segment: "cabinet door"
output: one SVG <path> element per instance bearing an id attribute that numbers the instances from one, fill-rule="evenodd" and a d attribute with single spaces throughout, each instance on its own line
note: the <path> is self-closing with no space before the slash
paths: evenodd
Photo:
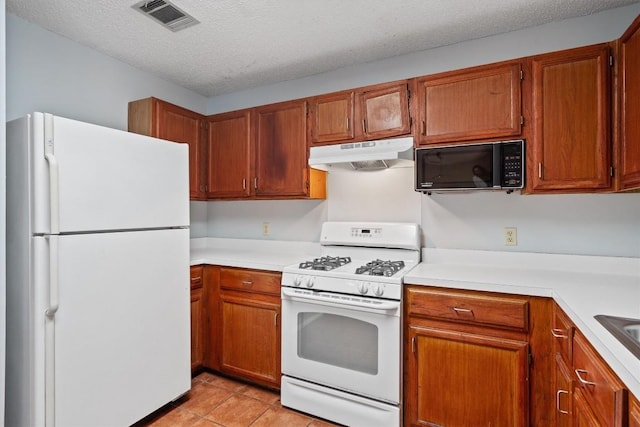
<path id="1" fill-rule="evenodd" d="M 524 342 L 459 332 L 409 326 L 405 381 L 405 426 L 423 425 L 456 426 L 472 425 L 513 426 L 528 426 L 528 344 Z"/>
<path id="2" fill-rule="evenodd" d="M 610 121 L 609 117 L 610 83 L 609 49 L 606 44 L 551 53 L 534 57 L 532 62 L 533 80 L 533 112 L 534 116 L 533 139 L 529 144 L 531 157 L 528 162 L 530 166 L 528 183 L 531 190 L 605 190 L 611 186 Z"/>
<path id="3" fill-rule="evenodd" d="M 203 343 L 203 309 L 202 288 L 191 290 L 191 368 L 192 372 L 199 368 L 203 365 L 204 350 Z"/>
<path id="4" fill-rule="evenodd" d="M 621 118 L 619 161 L 620 169 L 620 189 L 635 189 L 640 188 L 640 119 L 640 62 L 640 15 L 620 39 L 620 82 L 619 87 L 621 104 L 620 108 Z"/>
<path id="5" fill-rule="evenodd" d="M 354 115 L 354 92 L 351 91 L 315 97 L 311 102 L 312 132 L 312 143 L 342 142 L 354 139 L 355 118 Z"/>
<path id="6" fill-rule="evenodd" d="M 561 354 L 556 353 L 555 392 L 555 406 L 556 410 L 555 414 L 556 424 L 557 427 L 571 427 L 573 420 L 573 386 L 572 375 Z"/>
<path id="7" fill-rule="evenodd" d="M 395 86 L 365 91 L 359 97 L 362 116 L 362 128 L 365 139 L 375 139 L 406 134 L 410 132 L 409 100 L 407 84 L 403 83 Z"/>
<path id="8" fill-rule="evenodd" d="M 632 395 L 629 400 L 630 400 L 629 405 L 629 427 L 640 427 L 640 402 Z"/>
<path id="9" fill-rule="evenodd" d="M 280 307 L 275 298 L 272 302 L 255 299 L 248 293 L 241 298 L 222 294 L 221 301 L 222 322 L 221 337 L 221 371 L 256 381 L 262 384 L 279 388 L 280 378 Z"/>
<path id="10" fill-rule="evenodd" d="M 309 189 L 308 174 L 306 133 L 306 101 L 294 101 L 257 108 L 255 114 L 255 166 L 254 189 L 256 196 L 275 197 L 300 196 L 308 195 Z"/>
<path id="11" fill-rule="evenodd" d="M 191 199 L 205 199 L 205 193 L 203 148 L 205 143 L 202 138 L 201 126 L 204 126 L 203 116 L 174 105 L 164 102 L 158 101 L 156 112 L 155 125 L 155 136 L 159 138 L 176 142 L 187 143 L 189 146 L 189 163 L 190 195 Z"/>
<path id="12" fill-rule="evenodd" d="M 207 196 L 211 198 L 231 198 L 246 197 L 250 195 L 250 179 L 251 175 L 250 152 L 251 141 L 250 136 L 250 109 L 212 116 L 208 118 L 209 135 L 208 172 Z"/>
<path id="13" fill-rule="evenodd" d="M 417 81 L 418 95 L 418 108 L 420 121 L 417 139 L 420 144 L 510 137 L 520 135 L 521 131 L 521 64 L 517 61 L 440 74 L 422 78 Z"/>
<path id="14" fill-rule="evenodd" d="M 190 306 L 191 318 L 191 368 L 192 372 L 203 366 L 204 352 L 204 311 L 203 288 L 203 266 L 192 266 L 190 270 L 191 308 Z"/>
<path id="15" fill-rule="evenodd" d="M 573 408 L 574 412 L 573 417 L 573 427 L 603 427 L 591 408 L 580 389 L 576 388 L 573 395 Z"/>

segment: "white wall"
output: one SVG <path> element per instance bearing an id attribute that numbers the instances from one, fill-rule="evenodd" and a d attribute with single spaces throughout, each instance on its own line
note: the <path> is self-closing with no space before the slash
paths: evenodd
<path id="1" fill-rule="evenodd" d="M 127 128 L 127 105 L 129 101 L 154 96 L 198 112 L 205 112 L 207 99 L 196 93 L 137 69 L 21 19 L 12 14 L 7 14 L 7 120 L 13 119 L 34 111 L 44 111 L 66 117 L 124 130 Z"/>
<path id="2" fill-rule="evenodd" d="M 5 354 L 6 350 L 5 346 L 6 330 L 6 225 L 6 169 L 5 160 L 6 147 L 5 143 L 6 137 L 6 76 L 6 61 L 5 57 L 6 45 L 5 0 L 0 0 L 0 427 L 4 425 L 5 399 Z"/>
<path id="3" fill-rule="evenodd" d="M 297 202 L 290 202 L 283 208 L 280 202 L 208 202 L 208 236 L 261 238 L 261 223 L 267 216 L 276 224 L 295 221 L 296 226 L 281 234 L 276 227 L 270 237 L 288 240 L 307 240 L 316 236 L 323 220 L 345 220 L 416 221 L 422 225 L 424 245 L 428 247 L 585 254 L 640 257 L 640 194 L 523 196 L 518 194 L 492 193 L 442 194 L 429 197 L 413 192 L 413 169 L 398 169 L 393 171 L 346 173 L 330 172 L 328 180 L 328 199 L 313 209 L 316 214 L 295 218 Z M 568 48 L 609 41 L 618 38 L 640 12 L 640 3 L 630 6 L 514 32 L 346 68 L 301 79 L 211 98 L 206 111 L 211 114 L 371 84 L 428 74 Z M 518 247 L 503 246 L 503 229 L 506 225 L 518 228 Z"/>

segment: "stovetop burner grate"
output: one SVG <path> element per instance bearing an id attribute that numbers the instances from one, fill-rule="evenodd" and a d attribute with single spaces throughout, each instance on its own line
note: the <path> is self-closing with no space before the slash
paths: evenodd
<path id="1" fill-rule="evenodd" d="M 324 256 L 319 258 L 316 258 L 312 261 L 305 261 L 300 263 L 299 266 L 300 269 L 305 269 L 318 270 L 329 271 L 347 264 L 351 262 L 351 257 L 340 257 Z"/>
<path id="2" fill-rule="evenodd" d="M 405 265 L 404 261 L 393 261 L 387 260 L 387 261 L 376 259 L 376 260 L 369 262 L 363 266 L 357 268 L 355 272 L 356 274 L 391 277 L 392 276 L 406 266 Z"/>

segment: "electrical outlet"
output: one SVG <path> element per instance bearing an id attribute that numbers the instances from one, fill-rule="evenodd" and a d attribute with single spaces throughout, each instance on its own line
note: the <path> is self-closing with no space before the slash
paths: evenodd
<path id="1" fill-rule="evenodd" d="M 262 227 L 262 235 L 265 236 L 269 236 L 270 230 L 270 223 L 268 222 L 263 222 Z"/>
<path id="2" fill-rule="evenodd" d="M 505 227 L 504 230 L 504 245 L 509 246 L 516 246 L 517 244 L 517 228 L 515 227 Z"/>

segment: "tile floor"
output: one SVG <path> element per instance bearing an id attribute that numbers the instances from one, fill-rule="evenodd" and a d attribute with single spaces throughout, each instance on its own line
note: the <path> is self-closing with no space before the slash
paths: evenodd
<path id="1" fill-rule="evenodd" d="M 133 427 L 272 427 L 276 426 L 297 427 L 329 427 L 337 425 L 281 406 L 279 393 L 237 381 L 208 372 L 203 372 L 192 379 L 192 387 L 188 394 L 164 407 L 137 423 Z"/>

